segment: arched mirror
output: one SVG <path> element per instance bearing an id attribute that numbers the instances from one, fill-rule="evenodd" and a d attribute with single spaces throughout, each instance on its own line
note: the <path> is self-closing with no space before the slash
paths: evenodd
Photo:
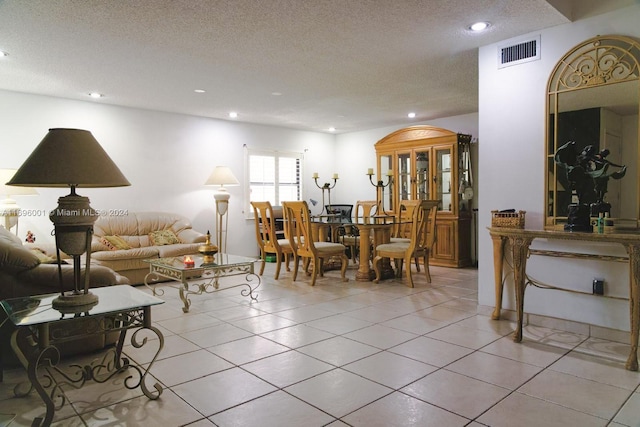
<path id="1" fill-rule="evenodd" d="M 634 39 L 622 36 L 599 36 L 588 40 L 570 50 L 557 64 L 550 76 L 547 89 L 546 191 L 545 228 L 567 228 L 570 205 L 579 202 L 575 183 L 567 173 L 568 167 L 557 160 L 555 156 L 559 149 L 572 140 L 576 153 L 585 153 L 591 145 L 593 153 L 604 153 L 611 172 L 619 166 L 626 166 L 623 176 L 615 175 L 605 181 L 604 201 L 610 206 L 609 216 L 616 229 L 638 228 L 640 216 L 639 134 L 638 107 L 640 96 L 640 44 Z M 599 216 L 594 211 L 591 216 Z"/>

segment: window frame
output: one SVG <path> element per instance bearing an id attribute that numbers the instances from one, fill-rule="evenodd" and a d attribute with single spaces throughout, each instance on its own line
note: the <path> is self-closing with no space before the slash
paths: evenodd
<path id="1" fill-rule="evenodd" d="M 244 161 L 245 167 L 244 192 L 244 201 L 246 217 L 249 219 L 253 219 L 253 210 L 250 204 L 251 200 L 251 188 L 252 182 L 250 181 L 251 159 L 252 156 L 258 156 L 271 157 L 275 158 L 275 180 L 274 184 L 275 190 L 275 202 L 271 201 L 273 206 L 281 206 L 282 202 L 279 192 L 279 162 L 281 158 L 293 158 L 297 159 L 299 163 L 298 182 L 298 192 L 299 196 L 298 200 L 303 200 L 304 187 L 303 183 L 304 169 L 304 153 L 291 151 L 282 151 L 266 149 L 254 149 L 246 147 L 245 152 L 245 157 Z"/>

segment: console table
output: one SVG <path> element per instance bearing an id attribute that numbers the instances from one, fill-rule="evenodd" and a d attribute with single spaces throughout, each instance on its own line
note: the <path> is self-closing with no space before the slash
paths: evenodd
<path id="1" fill-rule="evenodd" d="M 156 400 L 163 391 L 161 384 L 155 383 L 153 391 L 146 386 L 147 375 L 164 345 L 163 333 L 151 325 L 151 307 L 164 302 L 128 285 L 115 285 L 90 290 L 99 297 L 97 304 L 78 308 L 73 313 L 52 308 L 52 301 L 60 294 L 53 294 L 7 299 L 0 303 L 16 328 L 11 337 L 11 346 L 27 373 L 31 385 L 19 384 L 14 390 L 15 396 L 22 397 L 34 388 L 45 404 L 46 412 L 44 419 L 37 417 L 31 426 L 50 426 L 56 410 L 64 405 L 66 398 L 63 391 L 63 387 L 81 388 L 88 380 L 103 383 L 118 374 L 128 370 L 129 376 L 123 381 L 126 388 L 133 389 L 139 387 L 148 399 Z M 108 350 L 98 359 L 85 366 L 75 364 L 63 369 L 58 366 L 61 358 L 56 344 L 98 334 L 115 333 L 120 333 L 116 347 Z M 137 348 L 152 342 L 158 347 L 152 361 L 145 367 L 139 366 L 121 354 L 128 330 L 133 330 L 130 337 L 132 345 Z M 150 340 L 148 336 L 140 337 L 142 331 L 149 331 L 157 336 L 158 340 Z M 61 327 L 54 332 L 50 327 L 54 324 Z"/>
<path id="2" fill-rule="evenodd" d="M 630 314 L 630 337 L 631 351 L 625 366 L 627 370 L 638 371 L 638 362 L 637 355 L 640 324 L 640 233 L 608 233 L 604 234 L 580 232 L 570 232 L 555 230 L 532 230 L 497 227 L 488 227 L 493 244 L 496 305 L 491 319 L 499 319 L 502 304 L 503 286 L 503 263 L 505 242 L 509 241 L 512 253 L 517 319 L 517 327 L 514 333 L 514 341 L 518 342 L 522 341 L 522 330 L 525 288 L 526 264 L 531 242 L 535 239 L 566 240 L 611 243 L 617 243 L 624 246 L 629 256 L 630 288 L 629 294 Z"/>

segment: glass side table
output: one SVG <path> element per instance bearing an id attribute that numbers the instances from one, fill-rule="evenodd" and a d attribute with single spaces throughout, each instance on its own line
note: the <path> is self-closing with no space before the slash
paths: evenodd
<path id="1" fill-rule="evenodd" d="M 187 295 L 200 295 L 204 293 L 212 293 L 237 287 L 247 287 L 241 291 L 241 296 L 249 296 L 252 301 L 257 301 L 257 294 L 256 289 L 261 285 L 261 279 L 254 271 L 254 264 L 261 259 L 223 253 L 216 253 L 213 257 L 213 262 L 205 262 L 203 256 L 198 254 L 188 255 L 193 262 L 192 266 L 185 265 L 184 256 L 175 257 L 155 258 L 145 260 L 150 266 L 150 272 L 145 276 L 144 283 L 155 295 L 163 296 L 164 290 L 149 286 L 151 282 L 161 277 L 177 280 L 182 284 L 176 287 L 179 291 L 179 295 L 184 304 L 183 313 L 188 313 L 191 303 Z M 219 278 L 226 276 L 238 275 L 245 274 L 247 282 L 219 289 Z M 201 279 L 200 283 L 188 282 L 193 279 Z"/>
<path id="2" fill-rule="evenodd" d="M 151 307 L 165 302 L 160 299 L 127 285 L 116 285 L 108 287 L 90 289 L 99 299 L 96 305 L 79 308 L 72 313 L 58 311 L 52 307 L 52 302 L 59 294 L 53 294 L 7 299 L 0 302 L 9 319 L 16 327 L 11 336 L 11 346 L 18 359 L 26 370 L 30 384 L 18 384 L 13 393 L 18 397 L 27 395 L 34 388 L 46 405 L 46 418 L 36 418 L 31 426 L 50 426 L 56 410 L 61 408 L 66 401 L 62 386 L 80 388 L 88 381 L 104 383 L 117 374 L 128 371 L 130 375 L 124 382 L 125 387 L 132 389 L 139 387 L 148 398 L 154 400 L 160 396 L 163 390 L 157 382 L 151 391 L 146 384 L 147 374 L 165 344 L 162 332 L 151 325 Z M 114 332 L 120 334 L 116 346 L 107 350 L 100 358 L 92 361 L 87 366 L 73 365 L 63 368 L 57 366 L 61 358 L 56 344 L 71 341 L 75 339 Z M 154 343 L 158 348 L 152 360 L 146 368 L 131 363 L 129 359 L 122 356 L 122 350 L 128 330 L 132 330 L 131 343 L 137 349 L 148 343 Z M 151 340 L 140 331 L 151 331 L 159 340 Z"/>

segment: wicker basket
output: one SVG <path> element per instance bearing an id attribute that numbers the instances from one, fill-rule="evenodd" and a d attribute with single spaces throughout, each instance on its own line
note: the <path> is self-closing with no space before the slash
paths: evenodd
<path id="1" fill-rule="evenodd" d="M 523 229 L 525 225 L 525 217 L 526 211 L 521 210 L 517 212 L 500 212 L 494 209 L 491 213 L 491 226 L 495 227 L 516 228 Z"/>

